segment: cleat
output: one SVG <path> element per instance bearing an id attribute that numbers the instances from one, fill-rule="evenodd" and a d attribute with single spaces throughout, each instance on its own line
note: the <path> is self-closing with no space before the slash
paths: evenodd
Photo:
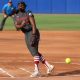
<path id="1" fill-rule="evenodd" d="M 29 76 L 32 77 L 39 77 L 40 75 L 40 73 L 36 71 L 35 71 Z"/>
<path id="2" fill-rule="evenodd" d="M 48 69 L 47 68 L 47 73 L 49 76 L 52 72 L 54 68 L 54 66 L 50 65 Z"/>

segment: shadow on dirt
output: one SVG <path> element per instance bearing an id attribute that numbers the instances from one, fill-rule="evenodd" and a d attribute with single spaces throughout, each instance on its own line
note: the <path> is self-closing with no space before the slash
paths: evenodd
<path id="1" fill-rule="evenodd" d="M 80 70 L 75 70 L 73 71 L 63 72 L 54 74 L 55 72 L 53 74 L 49 75 L 43 75 L 40 77 L 46 77 L 59 76 L 76 76 L 74 75 L 79 76 L 80 76 Z"/>
<path id="2" fill-rule="evenodd" d="M 73 70 L 75 71 L 71 71 L 59 73 L 53 76 L 65 76 L 76 75 L 80 75 L 80 70 Z"/>

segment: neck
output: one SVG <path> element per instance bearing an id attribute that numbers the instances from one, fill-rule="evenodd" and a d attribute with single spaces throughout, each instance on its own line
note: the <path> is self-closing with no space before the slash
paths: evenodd
<path id="1" fill-rule="evenodd" d="M 26 11 L 21 10 L 23 11 L 19 10 L 19 12 L 24 13 Z"/>

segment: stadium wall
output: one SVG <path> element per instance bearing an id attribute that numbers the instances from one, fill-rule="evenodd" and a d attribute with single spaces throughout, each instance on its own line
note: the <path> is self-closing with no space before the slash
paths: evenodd
<path id="1" fill-rule="evenodd" d="M 76 14 L 74 13 L 79 14 L 80 12 L 80 0 L 22 0 L 26 2 L 28 6 L 27 5 L 27 10 L 30 9 L 28 10 L 32 10 L 33 13 L 51 13 L 54 14 L 52 13 L 57 14 L 68 14 L 66 13 L 71 14 Z M 0 13 L 2 10 L 3 5 L 7 3 L 9 1 L 7 0 L 0 0 Z M 17 6 L 17 3 L 21 0 L 13 0 L 14 5 Z"/>

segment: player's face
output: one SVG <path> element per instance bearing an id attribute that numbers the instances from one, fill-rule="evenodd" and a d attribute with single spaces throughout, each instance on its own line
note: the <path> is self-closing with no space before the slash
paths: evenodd
<path id="1" fill-rule="evenodd" d="M 20 11 L 24 11 L 25 9 L 24 5 L 23 4 L 19 4 L 18 7 L 18 8 Z"/>
<path id="2" fill-rule="evenodd" d="M 12 4 L 12 2 L 9 2 L 8 5 L 11 6 Z"/>

